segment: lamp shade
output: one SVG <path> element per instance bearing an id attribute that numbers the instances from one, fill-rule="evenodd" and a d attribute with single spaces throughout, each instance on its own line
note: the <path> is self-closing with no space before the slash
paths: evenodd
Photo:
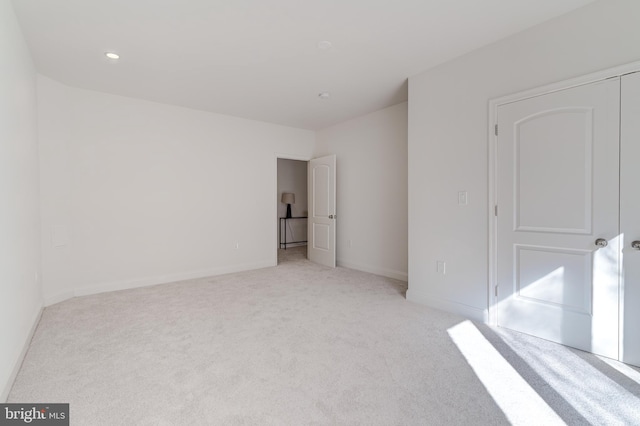
<path id="1" fill-rule="evenodd" d="M 282 193 L 282 195 L 281 202 L 285 204 L 295 204 L 295 197 L 294 193 Z"/>

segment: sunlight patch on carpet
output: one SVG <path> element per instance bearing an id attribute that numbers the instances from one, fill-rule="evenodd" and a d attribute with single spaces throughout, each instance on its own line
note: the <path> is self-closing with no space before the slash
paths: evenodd
<path id="1" fill-rule="evenodd" d="M 613 360 L 603 357 L 598 356 L 599 359 L 620 373 L 637 383 L 640 384 L 640 372 L 633 368 L 629 366 L 618 361 Z"/>
<path id="2" fill-rule="evenodd" d="M 531 337 L 517 333 L 502 333 L 501 338 L 523 361 L 527 363 L 546 384 L 555 391 L 557 395 L 577 410 L 585 420 L 591 424 L 637 424 L 640 417 L 640 399 L 621 384 L 577 355 L 574 350 L 564 346 L 542 341 L 540 348 L 530 345 Z M 602 357 L 596 357 L 611 368 L 636 381 L 640 375 L 637 371 L 618 362 Z"/>
<path id="3" fill-rule="evenodd" d="M 565 425 L 562 420 L 518 373 L 501 355 L 470 321 L 465 321 L 447 330 L 449 335 L 496 403 L 501 409 L 509 421 L 515 425 L 557 425 Z"/>

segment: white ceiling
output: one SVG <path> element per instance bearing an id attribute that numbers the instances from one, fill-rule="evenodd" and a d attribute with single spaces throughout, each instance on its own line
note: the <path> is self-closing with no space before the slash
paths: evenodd
<path id="1" fill-rule="evenodd" d="M 589 3 L 594 0 L 187 0 L 13 0 L 14 6 L 39 72 L 68 85 L 302 128 L 319 129 L 406 100 L 408 77 L 467 52 Z M 116 51 L 122 58 L 115 63 L 104 56 L 104 51 Z M 330 50 L 319 50 L 316 45 L 325 39 L 334 44 Z M 321 100 L 317 95 L 325 90 L 331 93 L 331 99 Z"/>

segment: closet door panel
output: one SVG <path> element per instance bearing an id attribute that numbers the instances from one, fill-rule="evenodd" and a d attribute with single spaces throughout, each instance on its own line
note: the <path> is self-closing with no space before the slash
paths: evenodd
<path id="1" fill-rule="evenodd" d="M 497 176 L 496 190 L 499 213 L 497 220 L 497 268 L 498 294 L 497 315 L 498 325 L 615 359 L 619 357 L 619 133 L 620 80 L 613 78 L 509 103 L 498 107 Z"/>
<path id="2" fill-rule="evenodd" d="M 622 358 L 624 362 L 640 366 L 640 250 L 632 247 L 634 241 L 640 242 L 640 72 L 623 76 L 621 80 L 621 150 L 620 161 L 621 167 L 620 174 L 621 178 L 620 195 L 620 223 L 622 239 L 623 289 L 623 309 Z"/>

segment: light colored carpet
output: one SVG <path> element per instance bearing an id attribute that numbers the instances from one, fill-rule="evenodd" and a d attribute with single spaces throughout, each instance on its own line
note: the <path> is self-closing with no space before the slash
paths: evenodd
<path id="1" fill-rule="evenodd" d="M 330 269 L 306 261 L 301 247 L 282 256 L 278 267 L 73 299 L 46 308 L 8 402 L 69 402 L 72 425 L 292 425 L 317 424 L 366 425 L 496 425 L 514 423 L 540 424 L 535 412 L 515 419 L 489 379 L 504 370 L 506 379 L 497 381 L 513 393 L 519 376 L 527 378 L 530 387 L 563 421 L 572 424 L 623 424 L 640 412 L 638 370 L 614 367 L 593 356 L 525 336 L 470 323 L 462 318 L 405 301 L 405 283 L 343 268 Z M 484 362 L 490 376 L 480 373 Z M 486 348 L 479 358 L 472 351 Z"/>
<path id="2" fill-rule="evenodd" d="M 301 245 L 303 246 L 290 247 L 286 249 L 278 249 L 278 263 L 280 264 L 284 262 L 292 262 L 297 261 L 306 260 L 307 256 L 307 245 Z"/>

